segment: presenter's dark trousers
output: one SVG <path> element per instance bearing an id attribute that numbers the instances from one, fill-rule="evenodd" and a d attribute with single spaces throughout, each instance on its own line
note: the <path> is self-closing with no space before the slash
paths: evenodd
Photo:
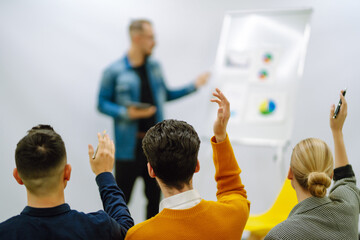
<path id="1" fill-rule="evenodd" d="M 160 194 L 160 189 L 155 179 L 150 177 L 148 173 L 147 166 L 147 160 L 143 152 L 142 145 L 142 138 L 139 138 L 137 141 L 135 153 L 136 158 L 135 161 L 131 161 L 117 160 L 115 163 L 115 177 L 118 185 L 124 193 L 126 204 L 130 201 L 133 188 L 136 178 L 141 176 L 144 180 L 145 190 L 145 195 L 148 201 L 147 206 L 147 211 L 146 215 L 147 219 L 148 219 L 154 216 L 159 212 Z"/>

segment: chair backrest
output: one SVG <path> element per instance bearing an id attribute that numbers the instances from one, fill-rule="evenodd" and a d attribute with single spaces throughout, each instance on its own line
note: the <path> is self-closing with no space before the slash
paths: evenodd
<path id="1" fill-rule="evenodd" d="M 295 190 L 293 189 L 291 185 L 291 181 L 287 178 L 284 182 L 284 183 L 280 192 L 271 208 L 268 210 L 268 214 L 273 216 L 275 219 L 277 215 L 278 216 L 280 217 L 285 215 L 288 216 L 288 215 L 292 209 L 298 202 Z"/>

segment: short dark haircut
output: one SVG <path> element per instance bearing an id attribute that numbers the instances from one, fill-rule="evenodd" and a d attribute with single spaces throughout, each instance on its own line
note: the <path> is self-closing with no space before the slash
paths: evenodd
<path id="1" fill-rule="evenodd" d="M 142 32 L 143 30 L 143 24 L 147 24 L 152 25 L 152 24 L 149 20 L 143 19 L 138 19 L 131 21 L 131 22 L 129 26 L 129 31 L 130 35 L 134 32 Z"/>
<path id="2" fill-rule="evenodd" d="M 200 140 L 198 135 L 194 128 L 184 121 L 172 120 L 164 120 L 148 130 L 142 142 L 142 146 L 145 154 L 156 175 L 163 183 L 169 187 L 174 187 L 178 189 L 183 189 L 184 185 L 189 183 L 194 173 L 197 164 L 199 147 L 200 147 Z"/>
<path id="3" fill-rule="evenodd" d="M 16 166 L 20 176 L 24 180 L 31 180 L 50 176 L 53 172 L 52 170 L 60 166 L 66 159 L 66 151 L 64 143 L 60 135 L 56 133 L 52 127 L 48 125 L 38 125 L 29 130 L 27 135 L 18 142 L 15 153 Z"/>

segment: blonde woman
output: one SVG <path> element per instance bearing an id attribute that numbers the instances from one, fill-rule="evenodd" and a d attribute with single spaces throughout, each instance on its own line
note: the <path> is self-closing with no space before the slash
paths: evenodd
<path id="1" fill-rule="evenodd" d="M 351 166 L 348 161 L 344 143 L 342 129 L 347 113 L 347 102 L 341 93 L 342 106 L 339 113 L 335 119 L 333 117 L 335 106 L 332 106 L 330 114 L 330 127 L 332 132 L 335 148 L 335 167 L 332 154 L 329 148 L 325 142 L 319 139 L 311 138 L 303 140 L 296 145 L 293 151 L 288 176 L 297 195 L 298 203 L 292 210 L 286 220 L 273 228 L 266 236 L 264 240 L 277 239 L 300 239 L 304 240 L 309 239 L 358 239 L 358 228 L 360 201 L 360 192 L 356 185 L 356 181 L 354 173 Z M 327 197 L 327 189 L 331 183 L 331 178 L 335 181 Z"/>

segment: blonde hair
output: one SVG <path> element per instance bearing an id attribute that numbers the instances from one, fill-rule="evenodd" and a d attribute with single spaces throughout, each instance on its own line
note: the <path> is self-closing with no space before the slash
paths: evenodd
<path id="1" fill-rule="evenodd" d="M 136 33 L 140 33 L 143 32 L 144 29 L 143 25 L 146 24 L 152 25 L 151 21 L 150 21 L 146 19 L 135 19 L 137 20 L 132 20 L 129 26 L 129 33 L 131 37 Z"/>
<path id="2" fill-rule="evenodd" d="M 316 197 L 325 197 L 327 189 L 330 186 L 334 163 L 333 162 L 333 157 L 331 151 L 328 146 L 325 142 L 319 139 L 313 138 L 309 138 L 301 141 L 295 146 L 292 153 L 290 166 L 295 178 L 300 185 L 305 189 L 309 190 L 312 195 Z"/>

